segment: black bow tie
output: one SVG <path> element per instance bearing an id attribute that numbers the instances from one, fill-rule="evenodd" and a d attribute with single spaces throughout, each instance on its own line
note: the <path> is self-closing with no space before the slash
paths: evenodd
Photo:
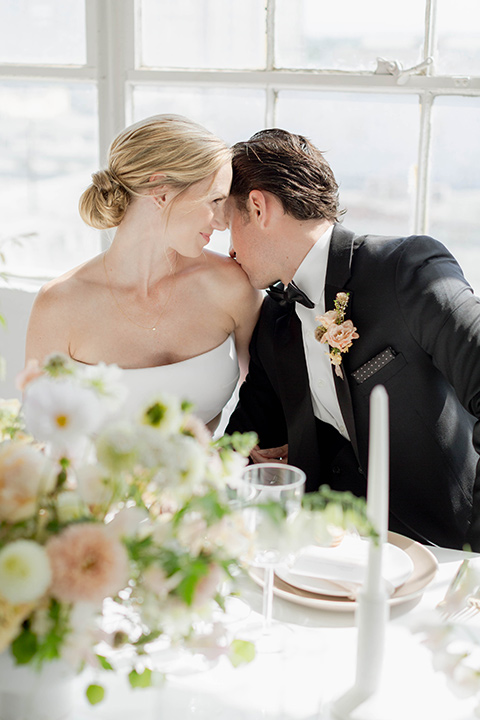
<path id="1" fill-rule="evenodd" d="M 295 285 L 295 283 L 290 282 L 285 289 L 282 283 L 271 286 L 267 289 L 267 293 L 276 301 L 282 305 L 298 302 L 307 308 L 311 309 L 315 307 L 315 304 L 310 300 L 306 294 Z"/>

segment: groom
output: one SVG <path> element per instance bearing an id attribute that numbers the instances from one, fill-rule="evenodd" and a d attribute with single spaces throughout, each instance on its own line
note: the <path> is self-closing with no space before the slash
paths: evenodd
<path id="1" fill-rule="evenodd" d="M 322 154 L 306 138 L 276 129 L 261 131 L 248 140 L 234 145 L 233 182 L 227 208 L 232 242 L 231 252 L 257 289 L 276 285 L 268 291 L 250 347 L 250 369 L 226 432 L 256 430 L 260 443 L 252 459 L 266 462 L 273 456 L 305 470 L 309 492 L 324 484 L 365 496 L 368 458 L 369 394 L 375 385 L 384 384 L 390 399 L 390 529 L 426 543 L 460 549 L 468 541 L 474 550 L 480 551 L 480 305 L 455 260 L 442 244 L 426 236 L 397 237 L 358 236 L 338 223 L 338 185 Z"/>

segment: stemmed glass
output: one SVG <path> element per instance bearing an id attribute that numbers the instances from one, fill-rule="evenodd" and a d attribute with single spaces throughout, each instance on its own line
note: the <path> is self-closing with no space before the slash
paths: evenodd
<path id="1" fill-rule="evenodd" d="M 274 639 L 275 632 L 272 622 L 274 572 L 276 567 L 288 561 L 291 550 L 289 539 L 288 527 L 300 510 L 306 477 L 304 472 L 297 467 L 276 463 L 262 463 L 248 466 L 243 470 L 238 491 L 240 499 L 244 498 L 244 520 L 248 530 L 252 533 L 254 552 L 249 561 L 252 566 L 264 568 L 262 621 L 257 644 L 257 650 L 272 651 L 279 648 L 276 643 L 267 641 Z"/>

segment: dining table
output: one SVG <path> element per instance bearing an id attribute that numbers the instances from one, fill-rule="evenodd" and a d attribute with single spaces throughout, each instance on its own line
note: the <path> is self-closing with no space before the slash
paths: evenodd
<path id="1" fill-rule="evenodd" d="M 92 707 L 80 691 L 72 720 L 188 720 L 263 720 L 267 718 L 287 720 L 331 720 L 335 701 L 351 688 L 355 680 L 357 632 L 354 601 L 348 609 L 335 602 L 315 602 L 315 598 L 290 595 L 277 582 L 273 607 L 273 619 L 285 627 L 285 643 L 281 651 L 273 653 L 258 653 L 250 663 L 234 668 L 226 656 L 209 663 L 192 654 L 181 651 L 166 663 L 160 662 L 161 681 L 153 687 L 132 689 L 121 673 L 102 673 L 101 680 L 106 689 L 105 700 Z M 352 720 L 469 720 L 475 718 L 476 697 L 459 698 L 451 690 L 443 673 L 434 670 L 431 652 L 422 641 L 418 628 L 426 619 L 432 617 L 463 560 L 479 556 L 472 553 L 437 547 L 427 547 L 408 541 L 427 566 L 424 582 L 402 597 L 390 600 L 389 617 L 385 634 L 384 658 L 377 690 L 351 714 Z M 254 619 L 262 619 L 262 591 L 260 577 L 247 574 L 239 579 L 238 594 L 227 608 L 225 622 L 231 637 L 242 637 L 242 629 Z M 77 678 L 79 686 L 88 680 L 88 671 Z M 471 622 L 480 622 L 474 617 Z"/>

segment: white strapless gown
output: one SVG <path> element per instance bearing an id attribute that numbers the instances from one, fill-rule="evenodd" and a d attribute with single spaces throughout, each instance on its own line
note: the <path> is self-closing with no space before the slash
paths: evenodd
<path id="1" fill-rule="evenodd" d="M 125 414 L 130 416 L 160 393 L 174 395 L 193 404 L 194 408 L 193 412 L 206 423 L 219 416 L 235 390 L 239 377 L 239 367 L 234 338 L 231 334 L 222 344 L 211 350 L 200 355 L 172 364 L 155 367 L 128 369 L 122 369 L 122 381 L 127 388 L 128 394 L 124 408 Z"/>

